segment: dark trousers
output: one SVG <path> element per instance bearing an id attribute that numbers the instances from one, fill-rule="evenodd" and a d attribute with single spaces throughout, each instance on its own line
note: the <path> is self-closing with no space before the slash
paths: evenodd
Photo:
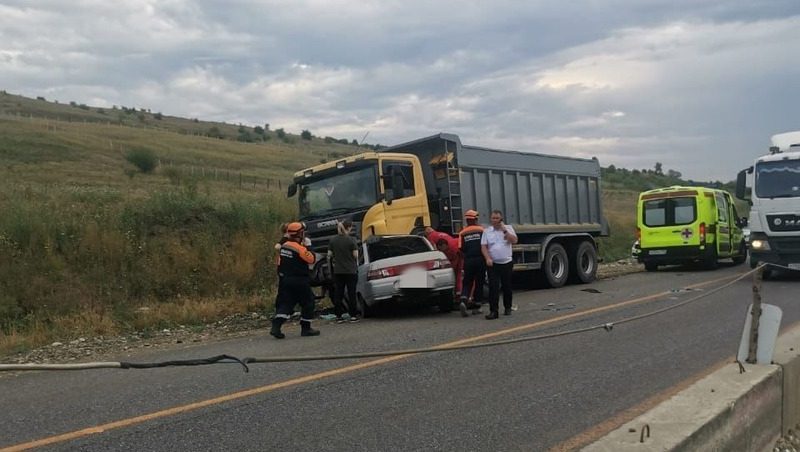
<path id="1" fill-rule="evenodd" d="M 299 277 L 283 276 L 279 278 L 278 293 L 276 303 L 276 317 L 287 319 L 291 317 L 295 304 L 299 304 L 301 308 L 301 320 L 311 321 L 314 316 L 314 296 L 310 284 L 310 279 L 307 277 Z"/>
<path id="2" fill-rule="evenodd" d="M 512 307 L 512 291 L 511 284 L 513 265 L 513 261 L 505 264 L 499 264 L 495 263 L 490 267 L 488 267 L 490 290 L 490 312 L 499 312 L 499 296 L 502 285 L 503 301 L 504 308 L 509 309 Z"/>
<path id="3" fill-rule="evenodd" d="M 484 281 L 485 280 L 486 270 L 484 259 L 481 257 L 477 258 L 470 258 L 465 260 L 464 266 L 462 292 L 461 294 L 462 298 L 469 298 L 472 294 L 473 301 L 478 304 L 482 301 Z"/>
<path id="4" fill-rule="evenodd" d="M 336 316 L 340 317 L 344 312 L 348 312 L 351 317 L 358 315 L 356 299 L 356 289 L 358 278 L 358 274 L 334 274 L 334 279 L 335 289 L 332 299 Z M 347 292 L 347 303 L 344 299 L 345 289 Z"/>

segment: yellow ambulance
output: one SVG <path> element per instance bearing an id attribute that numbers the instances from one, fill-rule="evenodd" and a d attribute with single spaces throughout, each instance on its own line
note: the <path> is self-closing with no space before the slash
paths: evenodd
<path id="1" fill-rule="evenodd" d="M 739 217 L 730 194 L 723 190 L 700 187 L 673 186 L 641 192 L 639 196 L 637 207 L 637 237 L 641 250 L 638 255 L 638 261 L 644 264 L 647 271 L 656 271 L 659 265 L 666 265 L 699 262 L 706 268 L 712 269 L 718 267 L 718 259 L 731 258 L 736 265 L 746 261 L 747 249 L 741 228 L 746 224 L 746 219 Z"/>

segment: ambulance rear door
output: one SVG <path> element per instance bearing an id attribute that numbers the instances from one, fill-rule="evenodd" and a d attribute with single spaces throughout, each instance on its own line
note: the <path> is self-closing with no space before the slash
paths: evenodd
<path id="1" fill-rule="evenodd" d="M 663 197 L 643 198 L 641 202 L 641 249 L 662 249 L 668 247 L 700 245 L 697 225 L 698 215 L 697 196 L 682 196 L 680 197 Z"/>

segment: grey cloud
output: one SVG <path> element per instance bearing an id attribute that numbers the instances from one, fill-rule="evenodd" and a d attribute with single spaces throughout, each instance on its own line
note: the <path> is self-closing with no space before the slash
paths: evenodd
<path id="1" fill-rule="evenodd" d="M 45 93 L 64 100 L 144 107 L 170 114 L 254 124 L 268 123 L 294 131 L 309 129 L 316 134 L 359 138 L 370 130 L 370 141 L 390 144 L 443 130 L 461 133 L 465 143 L 599 157 L 604 164 L 651 168 L 656 160 L 694 177 L 732 178 L 736 168 L 765 147 L 769 134 L 796 127 L 791 102 L 799 92 L 797 71 L 782 62 L 800 50 L 796 32 L 800 7 L 795 0 L 761 2 L 710 0 L 534 2 L 312 1 L 212 1 L 28 2 L 7 0 L 0 8 L 0 88 L 33 96 Z M 729 152 L 724 164 L 704 166 L 690 158 Z M 685 27 L 686 33 L 673 33 L 669 27 Z"/>

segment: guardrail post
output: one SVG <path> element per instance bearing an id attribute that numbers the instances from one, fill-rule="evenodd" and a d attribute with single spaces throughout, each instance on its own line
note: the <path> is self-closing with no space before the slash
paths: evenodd
<path id="1" fill-rule="evenodd" d="M 750 333 L 750 340 L 748 356 L 745 362 L 753 364 L 757 362 L 757 349 L 759 322 L 762 311 L 761 304 L 761 289 L 763 277 L 763 266 L 759 266 L 753 274 L 753 284 L 752 288 L 753 296 L 752 310 L 751 311 L 752 319 Z"/>

